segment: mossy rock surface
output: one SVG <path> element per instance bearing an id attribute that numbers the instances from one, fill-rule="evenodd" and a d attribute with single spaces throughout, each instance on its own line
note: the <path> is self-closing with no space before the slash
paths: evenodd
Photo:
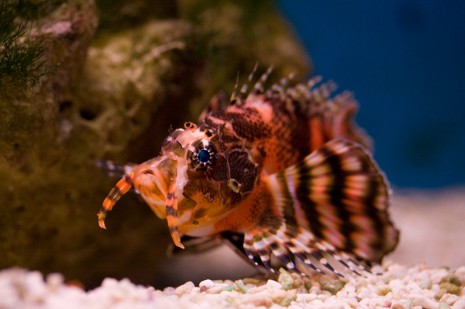
<path id="1" fill-rule="evenodd" d="M 62 272 L 68 280 L 76 279 L 91 287 L 99 284 L 103 277 L 128 277 L 138 283 L 164 285 L 156 266 L 163 259 L 170 240 L 165 222 L 157 219 L 135 195 L 124 196 L 107 220 L 107 232 L 98 228 L 96 214 L 103 199 L 116 181 L 108 177 L 94 165 L 97 160 L 110 159 L 118 163 L 140 162 L 158 154 L 161 142 L 171 126 L 178 127 L 186 120 L 194 120 L 213 94 L 222 89 L 229 92 L 233 89 L 237 74 L 244 81 L 256 62 L 263 67 L 273 65 L 277 76 L 281 77 L 295 71 L 298 79 L 309 71 L 309 61 L 299 43 L 293 38 L 291 30 L 277 13 L 271 1 L 250 4 L 246 1 L 167 1 L 155 12 L 146 14 L 150 1 L 135 1 L 134 7 L 122 0 L 113 6 L 108 1 L 72 0 L 55 2 L 42 10 L 38 0 L 35 18 L 31 19 L 27 34 L 41 41 L 42 53 L 39 59 L 45 74 L 30 86 L 16 89 L 17 93 L 0 93 L 0 268 L 18 266 L 49 272 Z M 126 19 L 139 22 L 117 22 Z M 129 15 L 127 7 L 133 8 Z"/>

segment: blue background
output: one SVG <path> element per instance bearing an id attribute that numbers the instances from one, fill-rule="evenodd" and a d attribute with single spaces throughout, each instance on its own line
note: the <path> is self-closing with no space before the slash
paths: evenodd
<path id="1" fill-rule="evenodd" d="M 325 0 L 315 1 L 279 0 L 278 4 L 283 14 L 292 25 L 311 56 L 315 69 L 313 73 L 335 81 L 341 89 L 350 89 L 361 105 L 356 121 L 368 132 L 375 142 L 375 158 L 394 186 L 405 188 L 432 188 L 461 185 L 465 183 L 465 1 L 378 0 L 346 1 Z"/>

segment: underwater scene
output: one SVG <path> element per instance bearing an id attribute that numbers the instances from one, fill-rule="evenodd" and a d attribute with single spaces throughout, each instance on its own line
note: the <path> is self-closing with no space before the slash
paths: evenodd
<path id="1" fill-rule="evenodd" d="M 4 0 L 0 4 L 0 308 L 207 308 L 465 308 L 465 251 L 463 247 L 465 208 L 465 125 L 462 118 L 465 113 L 465 4 L 451 1 L 349 1 L 117 0 Z"/>

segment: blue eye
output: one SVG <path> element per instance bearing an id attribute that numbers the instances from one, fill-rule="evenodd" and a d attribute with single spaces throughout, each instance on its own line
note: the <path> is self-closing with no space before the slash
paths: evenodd
<path id="1" fill-rule="evenodd" d="M 213 166 L 213 164 L 215 160 L 215 150 L 211 147 L 207 145 L 208 146 L 199 147 L 193 156 L 193 163 L 195 168 L 204 168 L 208 166 L 209 167 Z"/>
<path id="2" fill-rule="evenodd" d="M 198 152 L 197 156 L 197 160 L 201 163 L 203 163 L 205 164 L 210 161 L 211 156 L 209 151 L 206 149 L 202 149 Z"/>

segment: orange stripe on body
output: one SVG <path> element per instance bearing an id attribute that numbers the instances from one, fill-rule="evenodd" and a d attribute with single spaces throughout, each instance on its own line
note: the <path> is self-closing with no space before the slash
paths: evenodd
<path id="1" fill-rule="evenodd" d="M 323 125 L 322 121 L 319 116 L 314 116 L 309 119 L 310 142 L 309 140 L 311 151 L 313 151 L 321 147 L 325 142 L 325 137 Z"/>

